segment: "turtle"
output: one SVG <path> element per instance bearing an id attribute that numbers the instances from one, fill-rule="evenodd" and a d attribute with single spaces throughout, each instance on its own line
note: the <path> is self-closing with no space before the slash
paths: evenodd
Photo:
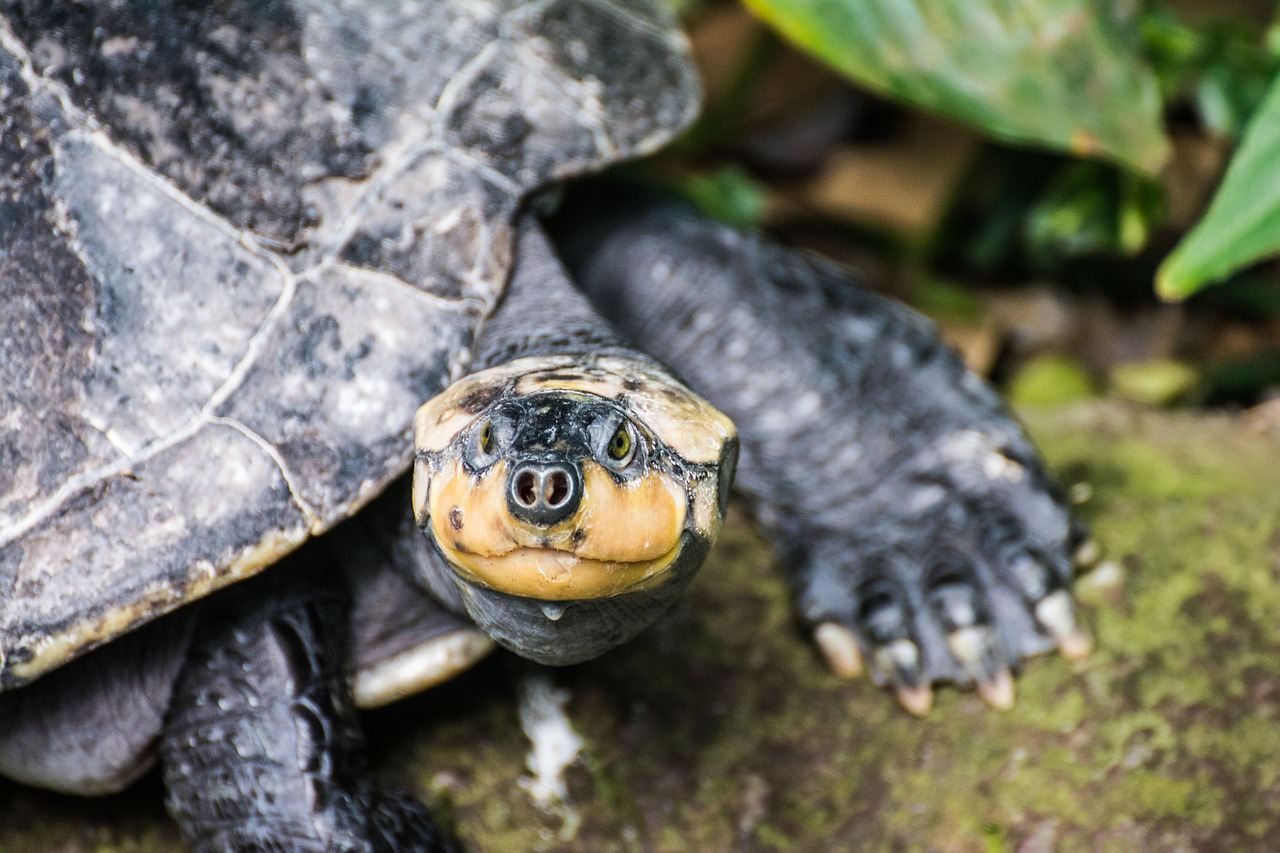
<path id="1" fill-rule="evenodd" d="M 699 86 L 685 39 L 661 0 L 438 0 L 420 3 L 277 0 L 209 4 L 0 0 L 0 664 L 0 774 L 31 784 L 88 795 L 117 791 L 160 762 L 170 810 L 194 850 L 448 850 L 453 846 L 414 797 L 370 783 L 361 769 L 358 708 L 388 703 L 451 676 L 498 646 L 543 664 L 571 665 L 619 645 L 656 620 L 688 584 L 715 540 L 733 489 L 745 495 L 795 591 L 797 613 L 837 675 L 864 666 L 912 712 L 926 713 L 937 681 L 975 687 L 994 706 L 1009 706 L 1020 660 L 1056 646 L 1071 656 L 1088 651 L 1068 590 L 1083 532 L 1014 416 L 915 313 L 861 289 L 835 264 L 705 219 L 647 190 L 617 185 L 553 188 L 661 147 L 696 116 Z"/>

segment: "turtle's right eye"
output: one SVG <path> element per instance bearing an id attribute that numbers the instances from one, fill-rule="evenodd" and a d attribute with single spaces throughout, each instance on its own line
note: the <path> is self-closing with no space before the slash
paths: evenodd
<path id="1" fill-rule="evenodd" d="M 464 459 L 474 469 L 482 469 L 495 462 L 511 439 L 512 427 L 509 421 L 494 416 L 472 431 L 466 446 Z"/>

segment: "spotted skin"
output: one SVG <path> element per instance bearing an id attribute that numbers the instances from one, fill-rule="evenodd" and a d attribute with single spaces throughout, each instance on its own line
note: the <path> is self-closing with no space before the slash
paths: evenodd
<path id="1" fill-rule="evenodd" d="M 742 444 L 737 487 L 748 495 L 795 589 L 797 607 L 838 669 L 852 675 L 866 662 L 877 682 L 892 685 L 910 710 L 926 711 L 936 680 L 975 686 L 996 706 L 1012 702 L 1010 670 L 1072 632 L 1069 598 L 1059 594 L 1071 583 L 1070 548 L 1078 536 L 1061 495 L 1023 432 L 997 394 L 964 366 L 922 317 L 863 290 L 834 264 L 698 218 L 679 205 L 610 191 L 605 216 L 599 197 L 574 196 L 551 228 L 576 279 L 623 334 L 672 368 L 737 423 Z"/>

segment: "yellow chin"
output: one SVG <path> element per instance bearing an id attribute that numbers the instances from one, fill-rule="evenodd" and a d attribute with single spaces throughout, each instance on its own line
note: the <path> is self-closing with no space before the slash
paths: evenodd
<path id="1" fill-rule="evenodd" d="M 659 585 L 680 553 L 682 543 L 678 542 L 675 547 L 657 559 L 634 562 L 620 562 L 591 559 L 565 551 L 547 548 L 520 547 L 501 555 L 491 556 L 455 551 L 442 544 L 442 550 L 456 572 L 464 578 L 512 595 L 554 601 L 602 598 Z"/>

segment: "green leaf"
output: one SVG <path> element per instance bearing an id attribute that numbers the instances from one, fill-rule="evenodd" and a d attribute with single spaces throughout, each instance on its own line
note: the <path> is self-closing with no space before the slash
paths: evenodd
<path id="1" fill-rule="evenodd" d="M 1139 58 L 1134 26 L 1115 17 L 1114 4 L 1101 0 L 743 0 L 758 15 L 797 44 L 862 85 L 973 124 L 1002 139 L 1066 149 L 1082 155 L 1116 160 L 1151 174 L 1158 170 L 1168 156 L 1169 144 L 1161 123 L 1161 107 L 1155 77 Z"/>
<path id="2" fill-rule="evenodd" d="M 710 217 L 736 227 L 749 227 L 758 226 L 764 214 L 767 204 L 764 191 L 744 170 L 730 166 L 708 173 L 689 176 L 674 186 L 675 191 Z"/>
<path id="3" fill-rule="evenodd" d="M 1163 196 L 1161 188 L 1155 181 L 1105 164 L 1067 160 L 1064 167 L 1050 182 L 1044 193 L 1029 210 L 1023 231 L 1026 247 L 1033 257 L 1053 260 L 1099 252 L 1134 255 L 1145 246 L 1150 231 L 1163 215 Z"/>
<path id="4" fill-rule="evenodd" d="M 1166 299 L 1184 298 L 1246 266 L 1280 251 L 1280 77 L 1276 77 L 1247 127 L 1242 140 L 1206 213 L 1161 265 L 1156 274 L 1156 289 Z"/>

